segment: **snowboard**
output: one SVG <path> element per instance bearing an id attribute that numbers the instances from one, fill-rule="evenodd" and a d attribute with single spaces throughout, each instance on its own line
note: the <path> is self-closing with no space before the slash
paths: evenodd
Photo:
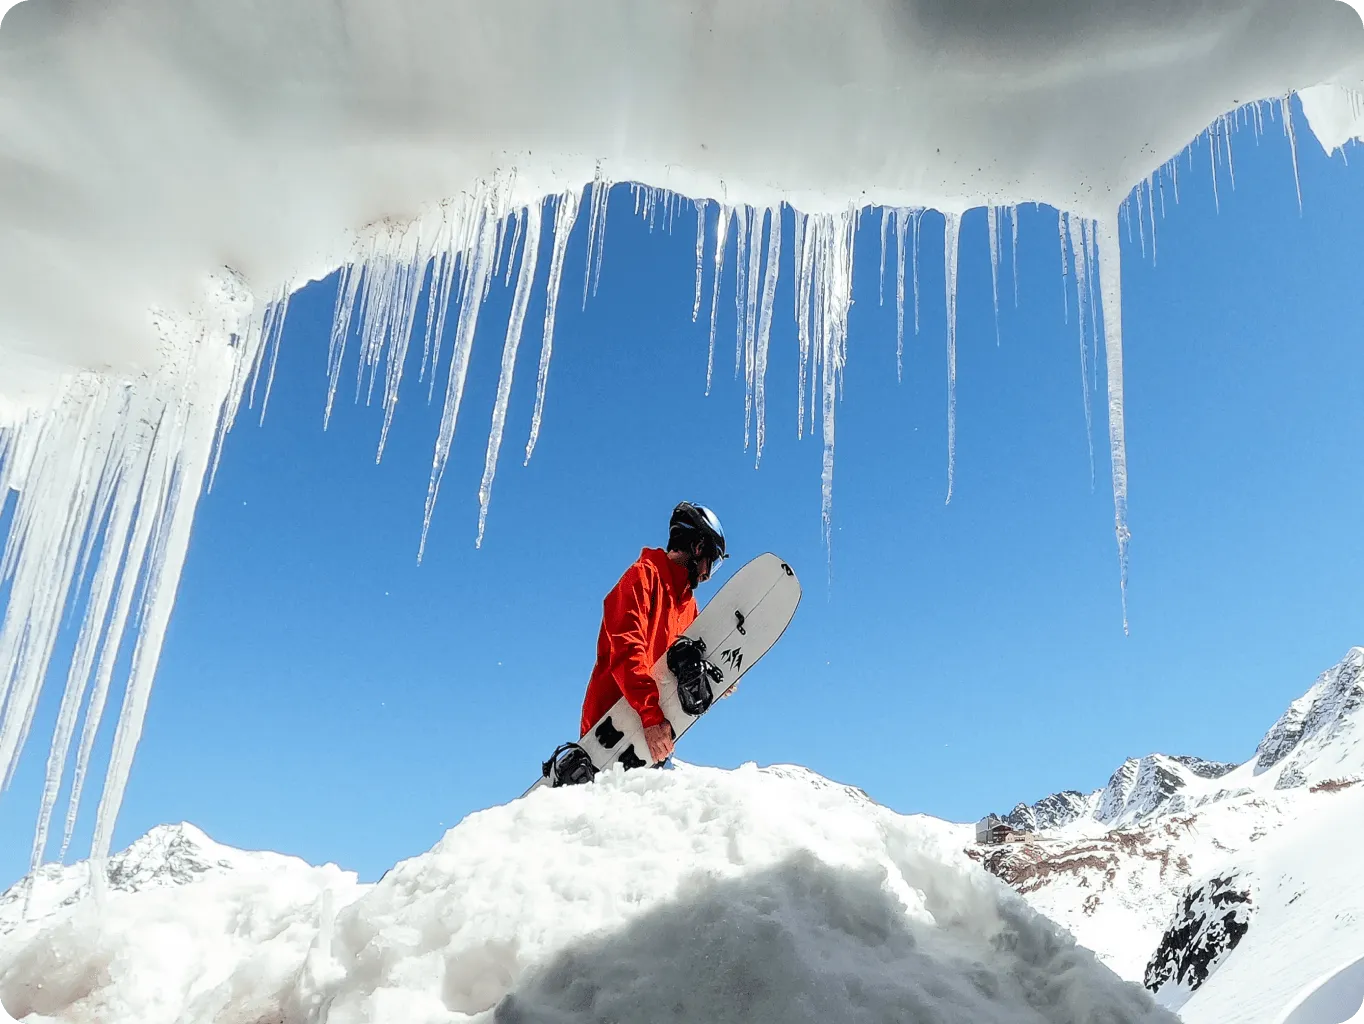
<path id="1" fill-rule="evenodd" d="M 706 681 L 714 702 L 733 686 L 771 649 L 793 617 L 802 594 L 799 582 L 792 568 L 776 554 L 764 553 L 741 567 L 701 610 L 693 624 L 681 635 L 704 643 L 704 657 L 712 667 Z M 598 772 L 618 763 L 628 769 L 649 766 L 650 756 L 639 716 L 623 697 L 577 743 Z M 677 682 L 668 666 L 666 653 L 655 665 L 651 674 L 658 685 L 661 709 L 673 729 L 677 742 L 700 719 L 684 711 L 677 693 Z M 553 784 L 548 767 L 527 793 Z"/>

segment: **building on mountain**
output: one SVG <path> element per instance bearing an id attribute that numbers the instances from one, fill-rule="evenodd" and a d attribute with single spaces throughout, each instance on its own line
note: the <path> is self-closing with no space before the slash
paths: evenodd
<path id="1" fill-rule="evenodd" d="M 976 843 L 983 845 L 996 845 L 1013 842 L 1023 842 L 1032 838 L 1032 834 L 1018 829 L 993 814 L 989 814 L 976 824 Z"/>

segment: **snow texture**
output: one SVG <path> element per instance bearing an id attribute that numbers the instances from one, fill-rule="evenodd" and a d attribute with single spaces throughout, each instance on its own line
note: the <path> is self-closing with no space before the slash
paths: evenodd
<path id="1" fill-rule="evenodd" d="M 1023 5 L 886 0 L 792 4 L 766 0 L 639 4 L 632 0 L 446 2 L 442 0 L 27 0 L 5 15 L 0 44 L 0 495 L 18 491 L 1 573 L 12 582 L 0 637 L 0 777 L 8 780 L 29 732 L 64 610 L 83 622 L 52 743 L 32 858 L 40 862 L 64 776 L 73 780 L 62 844 L 69 840 L 99 724 L 112 694 L 123 698 L 95 828 L 93 855 L 104 857 L 137 743 L 198 497 L 221 439 L 244 400 L 266 402 L 290 293 L 339 269 L 340 285 L 327 361 L 332 401 L 351 365 L 357 396 L 383 405 L 380 453 L 410 365 L 443 400 L 418 549 L 423 550 L 458 427 L 481 303 L 496 277 L 518 277 L 478 494 L 485 529 L 515 364 L 542 245 L 550 257 L 528 460 L 544 421 L 564 256 L 575 225 L 586 220 L 584 302 L 600 279 L 612 182 L 635 182 L 639 213 L 667 224 L 694 209 L 699 252 L 712 229 L 712 359 L 726 237 L 735 236 L 736 361 L 745 381 L 745 436 L 762 455 L 771 306 L 787 219 L 795 252 L 801 420 L 820 423 L 823 530 L 831 538 L 836 400 L 846 359 L 855 234 L 864 207 L 877 206 L 896 223 L 898 316 L 904 321 L 906 224 L 915 281 L 924 209 L 946 215 L 945 265 L 953 281 L 962 213 L 986 207 L 995 272 L 1003 217 L 1016 237 L 1018 203 L 1051 203 L 1085 309 L 1081 350 L 1095 364 L 1102 321 L 1116 533 L 1125 616 L 1128 535 L 1118 215 L 1123 200 L 1144 252 L 1156 176 L 1211 123 L 1230 154 L 1230 128 L 1276 116 L 1293 142 L 1288 95 L 1318 85 L 1307 110 L 1330 147 L 1357 133 L 1362 26 L 1337 0 L 1161 0 L 1140 6 L 1047 0 Z M 955 315 L 950 317 L 948 487 L 955 473 Z M 113 678 L 130 646 L 131 668 Z"/>
<path id="2" fill-rule="evenodd" d="M 931 1019 L 944 1022 L 1174 1024 L 1140 987 L 1120 980 L 993 878 L 974 868 L 959 850 L 968 830 L 929 819 L 895 815 L 855 791 L 794 768 L 723 771 L 683 766 L 672 772 L 607 773 L 584 787 L 544 791 L 468 817 L 428 853 L 399 864 L 374 886 L 358 887 L 342 873 L 255 854 L 225 855 L 211 845 L 194 860 L 228 865 L 167 879 L 159 859 L 137 891 L 111 893 L 104 905 L 57 906 L 0 939 L 0 1001 L 9 1013 L 35 1024 L 196 1024 L 279 1021 L 301 1024 L 428 1024 L 595 1021 L 784 1024 Z"/>

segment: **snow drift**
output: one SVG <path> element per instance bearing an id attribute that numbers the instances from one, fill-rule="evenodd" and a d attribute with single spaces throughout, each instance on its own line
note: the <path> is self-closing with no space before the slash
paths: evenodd
<path id="1" fill-rule="evenodd" d="M 253 1024 L 260 1019 L 294 1024 L 619 1021 L 746 1022 L 903 1021 L 1156 1024 L 1173 1021 L 1139 987 L 1123 982 L 996 880 L 970 865 L 960 850 L 967 828 L 888 812 L 859 793 L 797 769 L 747 767 L 734 772 L 698 768 L 603 775 L 595 784 L 534 795 L 466 818 L 428 853 L 400 864 L 373 887 L 352 888 L 336 873 L 234 855 L 229 866 L 172 889 L 163 888 L 111 893 L 102 911 L 85 901 L 0 936 L 0 1001 L 11 1015 L 40 1012 L 33 1020 L 114 1024 Z"/>
<path id="2" fill-rule="evenodd" d="M 785 206 L 798 278 L 800 421 L 821 426 L 825 530 L 831 514 L 836 394 L 845 359 L 856 227 L 865 206 L 888 208 L 901 311 L 924 208 L 944 213 L 948 305 L 953 310 L 961 212 L 987 206 L 996 269 L 1010 209 L 1026 200 L 1054 204 L 1092 343 L 1103 320 L 1119 568 L 1125 574 L 1127 531 L 1117 206 L 1136 186 L 1135 220 L 1155 224 L 1151 177 L 1208 125 L 1277 118 L 1293 138 L 1286 96 L 1302 88 L 1330 146 L 1357 134 L 1362 25 L 1338 0 L 1157 0 L 1153 3 L 878 0 L 793 5 L 772 0 L 636 3 L 630 0 L 444 2 L 440 0 L 27 0 L 5 15 L 0 43 L 0 494 L 17 490 L 2 573 L 11 582 L 0 640 L 0 777 L 9 778 L 28 734 L 67 605 L 82 624 L 51 749 L 33 856 L 40 861 L 53 808 L 75 746 L 65 843 L 126 639 L 133 649 L 92 847 L 105 855 L 137 741 L 201 486 L 248 389 L 264 401 L 290 292 L 341 267 L 342 276 L 328 365 L 335 392 L 353 325 L 358 328 L 358 384 L 385 406 L 384 438 L 408 365 L 445 394 L 424 518 L 429 523 L 458 421 L 480 304 L 495 275 L 518 276 L 479 498 L 486 514 L 530 292 L 548 263 L 530 458 L 543 415 L 566 244 L 581 218 L 592 258 L 584 298 L 600 265 L 610 182 L 640 182 L 643 212 L 676 220 L 695 199 L 698 282 L 693 317 L 702 316 L 705 262 L 710 261 L 712 341 L 727 251 L 732 269 L 751 437 L 760 456 L 765 435 L 764 389 Z M 955 325 L 949 314 L 949 394 L 955 383 Z M 949 396 L 949 496 L 955 407 Z"/>

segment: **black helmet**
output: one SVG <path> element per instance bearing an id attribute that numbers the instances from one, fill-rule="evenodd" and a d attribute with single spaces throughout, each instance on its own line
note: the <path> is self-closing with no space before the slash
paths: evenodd
<path id="1" fill-rule="evenodd" d="M 717 516 L 708 507 L 688 502 L 681 502 L 674 508 L 669 525 L 669 547 L 676 549 L 690 548 L 698 539 L 706 543 L 707 553 L 713 562 L 727 558 L 725 535 Z"/>

